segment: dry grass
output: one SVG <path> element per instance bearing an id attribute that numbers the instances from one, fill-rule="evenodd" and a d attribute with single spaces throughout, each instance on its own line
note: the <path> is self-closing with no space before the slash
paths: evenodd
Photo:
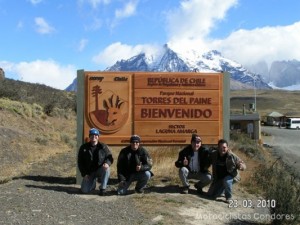
<path id="1" fill-rule="evenodd" d="M 12 108 L 5 109 L 3 103 L 0 112 L 0 158 L 1 162 L 0 167 L 0 182 L 4 182 L 12 178 L 26 173 L 30 169 L 33 164 L 43 161 L 47 161 L 48 158 L 56 154 L 70 151 L 74 143 L 76 135 L 75 124 L 75 114 L 69 114 L 70 119 L 63 117 L 32 117 L 32 114 L 23 114 L 10 109 Z M 35 107 L 35 105 L 26 104 L 26 108 L 29 109 Z M 13 106 L 17 105 L 16 102 L 12 101 Z M 7 100 L 3 101 L 6 105 L 8 101 Z M 74 177 L 75 173 L 72 174 Z"/>
<path id="2" fill-rule="evenodd" d="M 256 96 L 257 110 L 260 114 L 263 117 L 272 112 L 272 111 L 276 111 L 282 114 L 289 116 L 300 116 L 300 91 L 294 91 L 272 90 L 256 90 Z M 254 90 L 240 90 L 236 91 L 231 91 L 230 94 L 231 98 L 230 102 L 231 112 L 242 113 L 243 105 L 244 103 L 247 109 L 248 109 L 250 103 L 254 103 L 255 101 L 254 94 Z M 251 113 L 248 110 L 247 113 Z"/>
<path id="3" fill-rule="evenodd" d="M 163 182 L 170 182 L 170 184 L 175 184 L 175 183 L 179 184 L 178 170 L 179 169 L 175 167 L 175 161 L 177 160 L 178 154 L 182 147 L 168 146 L 145 146 L 145 147 L 148 151 L 153 161 L 153 167 L 151 171 L 154 173 L 154 176 L 152 180 L 151 179 L 151 184 L 155 184 Z M 113 177 L 117 177 L 117 171 L 116 167 L 118 155 L 123 146 L 113 146 L 109 148 L 111 149 L 114 160 L 114 164 L 111 169 L 111 176 Z"/>

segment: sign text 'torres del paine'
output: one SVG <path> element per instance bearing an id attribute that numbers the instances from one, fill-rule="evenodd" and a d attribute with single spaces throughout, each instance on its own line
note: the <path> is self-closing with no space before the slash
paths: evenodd
<path id="1" fill-rule="evenodd" d="M 201 135 L 204 143 L 211 144 L 215 144 L 222 135 L 222 131 L 223 116 L 222 112 L 223 90 L 223 73 L 168 73 L 146 72 L 85 72 L 85 104 L 84 127 L 84 136 L 90 127 L 97 127 L 102 133 L 101 140 L 109 144 L 121 144 L 128 143 L 129 138 L 132 134 L 136 134 L 140 135 L 144 144 L 188 144 L 192 133 L 197 133 Z"/>

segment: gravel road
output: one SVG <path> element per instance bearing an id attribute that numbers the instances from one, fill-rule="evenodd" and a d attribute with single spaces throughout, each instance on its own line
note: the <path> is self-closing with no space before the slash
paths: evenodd
<path id="1" fill-rule="evenodd" d="M 27 175 L 21 176 L 7 183 L 0 185 L 0 224 L 41 225 L 50 225 L 65 224 L 70 225 L 95 224 L 150 224 L 150 220 L 136 210 L 135 209 L 132 199 L 116 196 L 112 187 L 110 191 L 111 196 L 98 196 L 96 191 L 88 195 L 83 195 L 79 193 L 79 185 L 75 185 L 75 178 L 60 176 L 58 171 L 55 170 L 55 164 L 58 165 L 65 161 L 64 166 L 72 161 L 68 155 L 62 155 L 51 158 L 48 162 L 34 164 L 31 170 L 27 172 Z"/>
<path id="2" fill-rule="evenodd" d="M 282 158 L 282 160 L 296 172 L 298 172 L 298 176 L 300 177 L 300 148 L 299 144 L 300 136 L 300 130 L 294 130 L 282 128 L 267 126 L 263 126 L 262 131 L 266 133 L 272 135 L 270 136 L 263 136 L 263 142 L 268 145 L 271 146 L 274 154 Z"/>
<path id="3" fill-rule="evenodd" d="M 107 198 L 102 198 L 96 195 L 87 195 L 83 197 L 77 194 L 78 188 L 71 185 L 49 184 L 37 181 L 33 183 L 31 180 L 19 179 L 8 183 L 1 186 L 0 200 L 1 198 L 0 224 L 34 224 L 38 225 L 59 224 L 116 224 L 150 224 L 147 218 L 135 211 L 132 202 L 128 199 L 115 197 L 111 198 L 107 202 Z"/>

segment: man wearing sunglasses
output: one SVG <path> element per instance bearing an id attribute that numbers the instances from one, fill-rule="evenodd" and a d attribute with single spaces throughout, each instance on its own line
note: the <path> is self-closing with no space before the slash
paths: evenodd
<path id="1" fill-rule="evenodd" d="M 136 181 L 135 189 L 136 193 L 144 193 L 144 189 L 153 174 L 150 170 L 151 170 L 152 166 L 152 160 L 149 154 L 145 148 L 140 145 L 141 139 L 138 135 L 132 135 L 130 139 L 130 145 L 126 147 L 121 150 L 118 157 L 117 167 L 118 181 L 119 179 L 118 195 L 126 195 L 128 189 L 132 182 Z"/>
<path id="2" fill-rule="evenodd" d="M 181 190 L 181 194 L 188 194 L 190 185 L 189 183 L 189 179 L 194 179 L 199 181 L 195 185 L 198 194 L 203 194 L 202 188 L 209 184 L 211 181 L 211 175 L 208 170 L 210 164 L 209 153 L 208 149 L 204 148 L 202 145 L 202 140 L 200 136 L 196 134 L 192 134 L 191 143 L 179 152 L 178 160 L 175 162 L 175 166 L 179 169 L 179 176 L 183 186 Z"/>
<path id="3" fill-rule="evenodd" d="M 78 166 L 80 171 L 83 178 L 81 185 L 81 189 L 82 193 L 88 193 L 96 188 L 96 181 L 98 177 L 100 182 L 99 190 L 100 189 L 99 195 L 101 196 L 105 195 L 105 192 L 110 175 L 110 167 L 113 162 L 113 158 L 110 150 L 107 145 L 99 141 L 100 132 L 95 128 L 89 129 L 89 142 L 83 144 L 80 148 L 78 154 Z"/>

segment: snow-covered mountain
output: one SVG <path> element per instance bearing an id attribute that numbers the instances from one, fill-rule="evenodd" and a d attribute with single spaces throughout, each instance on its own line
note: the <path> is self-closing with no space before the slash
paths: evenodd
<path id="1" fill-rule="evenodd" d="M 117 62 L 113 65 L 104 70 L 107 71 L 140 71 L 163 72 L 188 72 L 192 71 L 203 72 L 229 72 L 231 77 L 230 88 L 233 89 L 240 89 L 244 88 L 249 89 L 255 88 L 260 89 L 272 89 L 264 80 L 261 75 L 252 73 L 246 69 L 240 64 L 222 56 L 220 52 L 213 50 L 201 55 L 194 51 L 183 53 L 176 53 L 166 45 L 165 45 L 162 51 L 155 54 L 148 55 L 144 53 L 139 54 L 127 60 L 123 59 Z M 66 90 L 75 90 L 76 84 L 76 78 L 74 81 Z"/>
<path id="2" fill-rule="evenodd" d="M 300 90 L 300 61 L 293 59 L 294 60 L 274 61 L 273 61 L 269 68 L 267 64 L 264 60 L 254 65 L 247 66 L 247 68 L 251 71 L 262 75 L 270 86 L 275 89 L 294 90 Z"/>
<path id="3" fill-rule="evenodd" d="M 300 62 L 296 60 L 292 60 L 288 61 L 274 61 L 271 66 L 270 69 L 269 74 L 269 78 L 275 86 L 279 87 L 280 88 L 291 86 L 296 84 L 300 84 Z"/>

